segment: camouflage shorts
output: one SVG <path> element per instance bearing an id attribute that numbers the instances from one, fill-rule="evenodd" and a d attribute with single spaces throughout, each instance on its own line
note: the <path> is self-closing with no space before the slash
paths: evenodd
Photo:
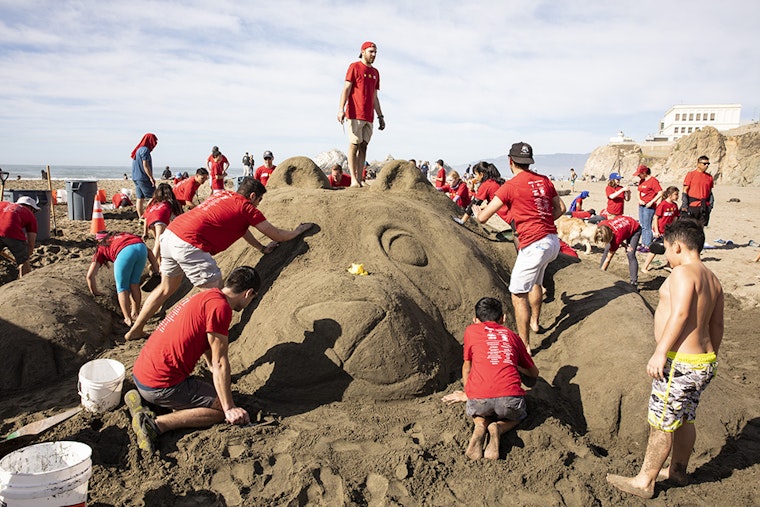
<path id="1" fill-rule="evenodd" d="M 685 423 L 693 423 L 696 416 L 696 410 L 702 393 L 713 377 L 717 366 L 715 353 L 695 354 L 679 354 L 670 351 L 664 370 L 664 379 L 653 379 L 648 414 L 648 421 L 650 425 L 664 432 L 673 432 Z"/>

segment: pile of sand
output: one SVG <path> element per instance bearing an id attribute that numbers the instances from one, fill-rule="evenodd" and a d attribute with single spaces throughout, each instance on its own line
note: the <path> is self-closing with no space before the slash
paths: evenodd
<path id="1" fill-rule="evenodd" d="M 271 223 L 287 229 L 309 221 L 318 226 L 264 257 L 241 241 L 216 258 L 224 273 L 241 264 L 253 265 L 263 274 L 263 289 L 248 309 L 237 316 L 230 333 L 234 397 L 240 406 L 282 416 L 276 424 L 244 428 L 220 424 L 207 430 L 174 432 L 161 437 L 159 453 L 149 457 L 137 449 L 124 408 L 103 415 L 81 414 L 41 436 L 38 440 L 74 439 L 93 447 L 94 474 L 90 482 L 90 505 L 280 505 L 393 504 L 615 505 L 630 501 L 604 482 L 605 471 L 633 473 L 641 463 L 647 430 L 645 417 L 648 383 L 644 367 L 653 347 L 651 307 L 664 276 L 654 276 L 641 297 L 615 274 L 627 273 L 619 262 L 610 274 L 597 271 L 598 253 L 579 262 L 561 256 L 547 274 L 543 324 L 547 332 L 533 339 L 541 378 L 528 394 L 529 419 L 502 440 L 501 461 L 472 463 L 463 454 L 472 427 L 461 406 L 444 406 L 440 394 L 460 388 L 462 331 L 472 320 L 474 303 L 484 295 L 501 298 L 511 319 L 507 286 L 515 252 L 511 242 L 498 242 L 477 227 L 463 228 L 449 218 L 460 211 L 405 162 L 388 162 L 371 188 L 329 190 L 310 159 L 283 160 L 272 178 L 261 208 Z M 100 270 L 98 284 L 111 294 L 97 299 L 88 294 L 83 277 L 94 243 L 88 235 L 89 223 L 61 221 L 65 234 L 42 248 L 58 247 L 58 260 L 24 279 L 0 286 L 0 343 L 21 358 L 6 367 L 3 378 L 2 432 L 77 403 L 76 367 L 101 352 L 131 367 L 142 343 L 122 343 L 111 271 Z M 693 465 L 696 485 L 660 490 L 659 499 L 669 504 L 693 503 L 695 494 L 705 502 L 752 504 L 759 457 L 756 333 L 736 336 L 753 318 L 738 319 L 739 303 L 729 299 L 727 332 L 719 375 L 705 395 Z M 109 230 L 139 230 L 133 210 L 119 210 L 105 214 Z M 362 263 L 370 275 L 357 277 L 346 270 L 353 263 Z M 47 378 L 29 367 L 37 359 Z"/>

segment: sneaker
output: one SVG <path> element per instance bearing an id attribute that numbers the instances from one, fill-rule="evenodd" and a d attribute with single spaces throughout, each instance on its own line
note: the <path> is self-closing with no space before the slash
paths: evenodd
<path id="1" fill-rule="evenodd" d="M 141 398 L 137 390 L 130 390 L 125 395 L 124 400 L 130 412 L 132 428 L 137 438 L 139 448 L 152 453 L 155 449 L 155 444 L 160 433 L 159 429 L 155 420 L 155 414 L 146 407 L 142 407 Z"/>
<path id="2" fill-rule="evenodd" d="M 637 252 L 642 253 L 649 253 L 650 249 L 648 247 L 644 246 L 640 246 L 637 248 Z"/>
<path id="3" fill-rule="evenodd" d="M 453 221 L 460 225 L 464 225 L 464 221 L 461 218 L 452 216 L 453 217 L 451 217 Z"/>

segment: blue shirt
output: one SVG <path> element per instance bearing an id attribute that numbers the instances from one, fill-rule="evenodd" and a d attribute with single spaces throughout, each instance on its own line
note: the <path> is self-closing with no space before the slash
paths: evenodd
<path id="1" fill-rule="evenodd" d="M 133 181 L 143 181 L 148 182 L 150 181 L 143 167 L 143 161 L 148 161 L 148 166 L 152 168 L 152 160 L 150 151 L 147 147 L 143 146 L 136 151 L 132 166 L 132 177 Z"/>

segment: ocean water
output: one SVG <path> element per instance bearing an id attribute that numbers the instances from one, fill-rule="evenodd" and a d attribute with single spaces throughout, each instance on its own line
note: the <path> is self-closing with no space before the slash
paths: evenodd
<path id="1" fill-rule="evenodd" d="M 51 179 L 56 180 L 96 180 L 115 179 L 119 180 L 124 179 L 125 173 L 128 179 L 131 179 L 131 166 L 87 166 L 83 165 L 79 166 L 69 165 L 56 166 L 50 165 Z M 41 171 L 45 170 L 47 166 L 41 165 L 24 165 L 0 164 L 0 168 L 4 171 L 9 173 L 8 180 L 16 180 L 19 175 L 23 179 L 42 179 Z M 173 173 L 186 171 L 193 175 L 197 167 L 171 167 Z M 154 175 L 159 179 L 164 168 L 154 168 Z"/>

